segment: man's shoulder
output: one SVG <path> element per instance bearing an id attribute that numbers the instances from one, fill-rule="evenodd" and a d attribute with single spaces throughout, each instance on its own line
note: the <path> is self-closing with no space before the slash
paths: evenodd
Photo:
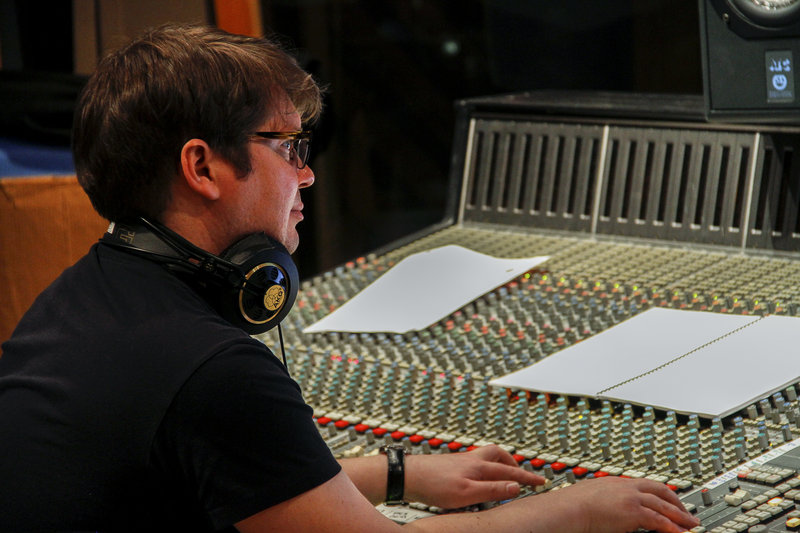
<path id="1" fill-rule="evenodd" d="M 152 359 L 154 363 L 195 364 L 230 344 L 256 342 L 243 331 L 224 320 L 192 287 L 157 263 L 101 245 L 95 245 L 83 258 L 62 273 L 37 299 L 20 322 L 12 338 L 3 348 L 10 353 L 42 354 L 57 353 L 59 357 L 73 358 L 83 363 L 112 356 L 119 363 L 130 360 L 138 364 Z"/>

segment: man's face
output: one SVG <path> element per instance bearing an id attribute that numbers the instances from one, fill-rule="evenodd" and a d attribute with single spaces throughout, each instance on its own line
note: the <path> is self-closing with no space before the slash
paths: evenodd
<path id="1" fill-rule="evenodd" d="M 295 227 L 303 218 L 300 189 L 311 186 L 314 181 L 314 172 L 307 166 L 302 169 L 297 169 L 295 163 L 286 160 L 288 145 L 285 141 L 274 139 L 255 139 L 249 144 L 252 171 L 240 181 L 237 196 L 238 205 L 236 227 L 241 228 L 241 235 L 262 231 L 281 242 L 291 254 L 299 245 L 299 236 Z M 289 101 L 285 100 L 273 117 L 260 126 L 258 131 L 285 132 L 300 130 L 302 125 L 299 115 Z"/>

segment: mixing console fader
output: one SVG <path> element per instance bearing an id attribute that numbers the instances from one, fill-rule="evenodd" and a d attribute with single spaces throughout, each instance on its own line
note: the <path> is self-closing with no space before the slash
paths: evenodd
<path id="1" fill-rule="evenodd" d="M 800 212 L 794 192 L 800 180 L 800 165 L 791 165 L 800 130 L 713 125 L 695 119 L 692 110 L 702 104 L 691 99 L 666 102 L 662 117 L 650 98 L 588 97 L 577 104 L 545 93 L 462 102 L 456 137 L 450 208 L 444 223 L 303 282 L 295 307 L 282 324 L 290 371 L 315 411 L 316 425 L 337 458 L 373 454 L 385 443 L 402 443 L 409 453 L 456 453 L 493 442 L 513 454 L 520 466 L 548 478 L 548 485 L 527 491 L 523 496 L 603 476 L 645 477 L 668 484 L 704 523 L 697 531 L 800 531 L 800 407 L 796 382 L 771 392 L 724 419 L 583 397 L 502 389 L 488 385 L 491 379 L 525 368 L 656 306 L 726 314 L 800 316 Z M 548 260 L 532 271 L 476 299 L 426 329 L 405 333 L 303 333 L 303 329 L 335 310 L 408 255 L 454 243 L 488 255 L 510 258 L 548 256 Z M 444 511 L 415 503 L 383 510 L 396 521 L 406 521 Z M 269 333 L 261 339 L 278 351 L 277 334 Z M 676 388 L 674 395 L 702 395 L 705 391 Z M 759 356 L 753 353 L 751 369 L 758 369 Z M 568 371 L 582 377 L 583 368 Z M 780 373 L 780 368 L 759 370 Z"/>

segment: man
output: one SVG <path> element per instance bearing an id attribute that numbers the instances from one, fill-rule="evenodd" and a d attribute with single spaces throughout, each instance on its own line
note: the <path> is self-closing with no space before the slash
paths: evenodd
<path id="1" fill-rule="evenodd" d="M 0 368 L 0 530 L 273 531 L 392 531 L 400 528 L 373 508 L 393 489 L 400 471 L 403 497 L 450 508 L 515 497 L 521 484 L 541 484 L 543 479 L 518 468 L 511 456 L 494 445 L 463 454 L 405 457 L 405 468 L 387 476 L 387 455 L 335 461 L 313 425 L 311 411 L 278 359 L 216 308 L 215 283 L 206 272 L 224 265 L 230 249 L 263 231 L 291 252 L 299 245 L 295 225 L 303 219 L 301 192 L 316 179 L 307 164 L 308 142 L 301 128 L 320 114 L 320 90 L 286 53 L 270 42 L 195 26 L 166 26 L 147 33 L 102 61 L 80 99 L 74 126 L 74 153 L 79 179 L 97 211 L 112 222 L 134 229 L 120 235 L 115 229 L 39 297 L 5 346 Z M 674 533 L 697 524 L 663 483 L 609 479 L 582 482 L 570 488 L 515 501 L 484 512 L 438 516 L 408 524 L 407 529 L 426 531 L 629 531 L 641 527 Z M 150 233 L 200 252 L 176 259 L 169 246 L 142 251 L 135 235 Z"/>

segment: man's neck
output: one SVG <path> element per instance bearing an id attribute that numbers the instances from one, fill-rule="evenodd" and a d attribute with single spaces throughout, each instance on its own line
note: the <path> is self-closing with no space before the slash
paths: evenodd
<path id="1" fill-rule="evenodd" d="M 221 235 L 220 228 L 213 221 L 212 217 L 204 218 L 191 216 L 181 212 L 168 212 L 162 217 L 162 223 L 173 231 L 177 233 L 196 246 L 210 253 L 217 255 L 230 245 L 227 238 Z"/>

